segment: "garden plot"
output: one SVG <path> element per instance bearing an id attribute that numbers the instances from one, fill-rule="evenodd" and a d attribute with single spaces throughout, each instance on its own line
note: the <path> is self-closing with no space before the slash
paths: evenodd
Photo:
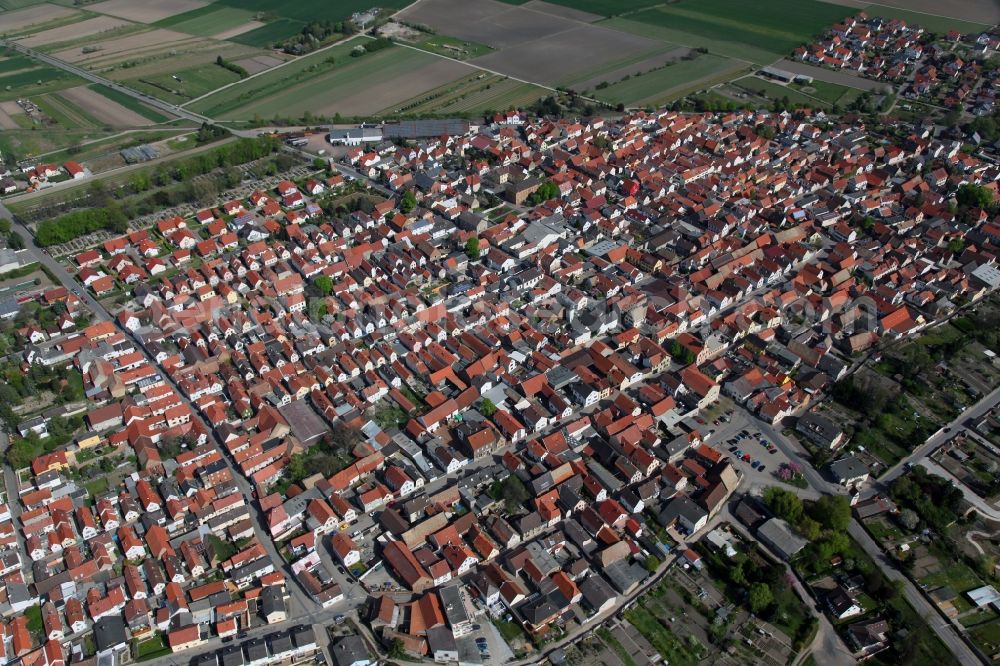
<path id="1" fill-rule="evenodd" d="M 89 10 L 137 22 L 149 24 L 169 17 L 203 7 L 209 3 L 202 0 L 159 0 L 153 3 L 146 0 L 108 0 L 100 3 L 88 6 Z"/>
<path id="2" fill-rule="evenodd" d="M 276 57 L 269 55 L 262 55 L 254 57 L 246 58 L 236 61 L 237 64 L 247 70 L 248 73 L 252 75 L 277 66 L 283 63 L 284 61 Z"/>

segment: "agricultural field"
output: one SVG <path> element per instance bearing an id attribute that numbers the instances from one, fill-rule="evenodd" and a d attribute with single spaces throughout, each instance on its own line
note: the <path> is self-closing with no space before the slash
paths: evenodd
<path id="1" fill-rule="evenodd" d="M 276 115 L 295 117 L 310 113 L 322 118 L 338 114 L 351 117 L 376 113 L 396 103 L 425 93 L 471 73 L 473 69 L 466 65 L 430 55 L 413 48 L 394 46 L 358 57 L 350 56 L 352 50 L 360 41 L 352 41 L 320 53 L 309 56 L 200 100 L 190 106 L 191 110 L 227 120 L 244 120 L 270 118 Z"/>
<path id="2" fill-rule="evenodd" d="M 412 44 L 416 47 L 429 52 L 459 60 L 467 60 L 491 53 L 494 50 L 484 45 L 455 38 L 439 35 L 433 35 Z"/>
<path id="3" fill-rule="evenodd" d="M 945 5 L 935 2 L 912 1 L 903 3 L 910 7 L 904 8 L 879 4 L 873 4 L 863 9 L 870 16 L 901 19 L 911 24 L 917 24 L 929 32 L 944 33 L 950 30 L 956 30 L 963 33 L 977 33 L 988 30 L 994 22 L 1000 21 L 1000 12 L 995 4 L 992 10 L 982 8 L 976 9 L 969 6 L 977 4 L 973 2 L 951 3 Z M 922 9 L 931 13 L 923 13 Z"/>
<path id="4" fill-rule="evenodd" d="M 0 102 L 35 96 L 80 84 L 82 80 L 61 70 L 42 64 L 26 57 L 14 54 L 0 57 Z"/>
<path id="5" fill-rule="evenodd" d="M 0 28 L 4 37 L 13 38 L 27 32 L 35 32 L 60 25 L 74 23 L 94 15 L 88 12 L 83 12 L 50 4 L 35 4 L 3 13 L 3 19 Z"/>
<path id="6" fill-rule="evenodd" d="M 157 21 L 154 25 L 161 28 L 166 28 L 198 36 L 211 37 L 240 28 L 244 32 L 261 27 L 263 23 L 254 19 L 258 15 L 251 11 L 234 7 L 213 4 L 176 15 Z"/>
<path id="7" fill-rule="evenodd" d="M 659 39 L 685 46 L 705 48 L 715 54 L 767 65 L 789 53 L 796 47 L 810 41 L 830 26 L 857 10 L 816 0 L 770 0 L 765 3 L 746 3 L 739 0 L 681 0 L 676 3 L 655 7 L 620 18 L 603 21 L 599 25 L 620 29 L 642 36 Z"/>
<path id="8" fill-rule="evenodd" d="M 129 87 L 174 104 L 183 104 L 219 88 L 224 85 L 240 81 L 239 75 L 212 62 L 187 69 L 156 73 L 145 76 L 127 79 L 123 81 Z"/>
<path id="9" fill-rule="evenodd" d="M 297 117 L 308 112 L 323 117 L 339 114 L 343 116 L 361 116 L 375 113 L 398 101 L 407 99 L 466 74 L 471 70 L 465 65 L 422 53 L 415 49 L 391 47 L 356 58 L 344 54 L 352 46 L 346 45 L 331 65 L 328 61 L 331 52 L 324 52 L 313 71 L 298 70 L 297 74 L 291 65 L 281 68 L 273 76 L 266 74 L 247 82 L 249 86 L 238 85 L 196 103 L 191 108 L 226 120 L 247 120 L 255 117 L 268 118 L 278 114 L 284 117 Z"/>
<path id="10" fill-rule="evenodd" d="M 472 64 L 512 77 L 544 85 L 554 86 L 617 66 L 632 59 L 648 57 L 666 46 L 660 41 L 635 36 L 590 24 L 577 18 L 569 18 L 557 5 L 552 12 L 533 9 L 534 5 L 514 6 L 488 0 L 423 0 L 400 13 L 401 20 L 429 26 L 438 33 L 490 47 L 493 52 L 471 60 Z"/>
<path id="11" fill-rule="evenodd" d="M 593 93 L 596 98 L 611 104 L 623 103 L 627 105 L 657 105 L 682 97 L 696 89 L 707 87 L 713 83 L 733 78 L 737 73 L 745 69 L 743 63 L 710 54 L 701 54 L 692 60 L 684 60 L 610 85 Z"/>
<path id="12" fill-rule="evenodd" d="M 381 110 L 378 115 L 388 117 L 399 115 L 480 115 L 489 111 L 500 111 L 528 106 L 549 93 L 544 88 L 519 82 L 499 75 L 490 75 L 483 73 L 473 73 Z"/>

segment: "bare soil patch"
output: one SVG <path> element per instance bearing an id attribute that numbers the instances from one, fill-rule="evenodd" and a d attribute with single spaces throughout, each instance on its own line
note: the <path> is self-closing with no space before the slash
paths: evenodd
<path id="1" fill-rule="evenodd" d="M 592 15 L 574 10 L 533 2 L 518 7 L 491 0 L 423 0 L 401 13 L 401 18 L 407 21 L 429 25 L 439 33 L 486 45 L 497 50 L 470 62 L 506 75 L 533 82 L 555 85 L 571 78 L 573 74 L 597 70 L 606 65 L 661 48 L 662 43 L 646 38 L 592 25 L 581 18 L 591 19 Z"/>
<path id="2" fill-rule="evenodd" d="M 21 44 L 28 47 L 33 47 L 80 39 L 130 25 L 133 23 L 124 20 L 108 16 L 100 16 L 94 18 L 46 30 L 21 39 L 16 40 Z"/>
<path id="3" fill-rule="evenodd" d="M 203 7 L 209 3 L 202 0 L 159 0 L 155 3 L 148 0 L 108 0 L 97 4 L 87 6 L 88 10 L 102 13 L 142 23 L 152 23 L 182 13 Z"/>
<path id="4" fill-rule="evenodd" d="M 284 62 L 280 59 L 272 56 L 261 55 L 236 61 L 237 64 L 243 67 L 252 75 L 274 67 Z"/>
<path id="5" fill-rule="evenodd" d="M 133 55 L 151 48 L 192 40 L 192 36 L 174 31 L 161 29 L 156 29 L 111 40 L 93 42 L 88 46 L 98 48 L 90 53 L 83 53 L 82 47 L 76 47 L 56 52 L 52 56 L 72 63 L 77 63 L 90 59 L 105 59 L 111 56 Z"/>
<path id="6" fill-rule="evenodd" d="M 531 0 L 523 5 L 523 7 L 537 11 L 572 20 L 587 23 L 593 23 L 604 19 L 604 16 L 560 5 L 549 3 L 542 0 Z"/>
<path id="7" fill-rule="evenodd" d="M 14 11 L 3 13 L 2 25 L 5 32 L 15 32 L 31 26 L 79 13 L 71 9 L 50 4 L 41 4 Z"/>
<path id="8" fill-rule="evenodd" d="M 471 61 L 477 65 L 506 75 L 553 86 L 572 78 L 575 73 L 592 71 L 606 64 L 651 51 L 661 44 L 656 41 L 603 28 L 576 23 L 571 29 L 521 44 L 516 48 L 491 53 Z"/>
<path id="9" fill-rule="evenodd" d="M 263 26 L 266 24 L 258 21 L 250 21 L 212 36 L 212 39 L 221 40 L 226 40 Z"/>
<path id="10" fill-rule="evenodd" d="M 135 112 L 109 99 L 85 86 L 79 86 L 59 92 L 60 96 L 73 103 L 98 120 L 109 125 L 119 127 L 147 126 L 155 123 Z"/>
<path id="11" fill-rule="evenodd" d="M 446 59 L 439 59 L 434 62 L 407 74 L 376 83 L 354 94 L 342 97 L 317 110 L 324 115 L 339 113 L 346 116 L 360 116 L 373 114 L 394 104 L 410 98 L 466 75 L 473 71 L 469 66 Z"/>
<path id="12" fill-rule="evenodd" d="M 17 129 L 20 127 L 16 122 L 4 109 L 0 108 L 0 129 L 4 129 L 9 130 Z"/>

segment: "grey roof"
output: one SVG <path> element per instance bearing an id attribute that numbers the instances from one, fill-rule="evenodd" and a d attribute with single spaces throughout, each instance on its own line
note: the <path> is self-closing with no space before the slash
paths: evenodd
<path id="1" fill-rule="evenodd" d="M 580 591 L 584 599 L 589 606 L 594 609 L 601 608 L 609 599 L 615 599 L 617 595 L 608 583 L 600 576 L 595 574 L 586 578 L 579 586 Z"/>
<path id="2" fill-rule="evenodd" d="M 773 550 L 786 559 L 790 559 L 807 545 L 807 541 L 794 533 L 787 522 L 779 518 L 771 518 L 760 526 L 757 531 L 758 537 L 762 540 Z"/>
<path id="3" fill-rule="evenodd" d="M 332 645 L 330 649 L 332 658 L 335 666 L 350 666 L 355 663 L 361 661 L 367 661 L 369 657 L 368 651 L 362 638 L 355 635 L 351 635 L 343 638 Z"/>
<path id="4" fill-rule="evenodd" d="M 99 651 L 107 650 L 126 643 L 126 635 L 125 624 L 123 618 L 119 616 L 107 616 L 102 618 L 94 625 L 95 643 Z"/>
<path id="5" fill-rule="evenodd" d="M 869 468 L 859 459 L 854 456 L 848 456 L 835 461 L 830 464 L 830 471 L 838 481 L 844 481 L 867 476 L 870 472 Z"/>
<path id="6" fill-rule="evenodd" d="M 306 400 L 296 400 L 278 409 L 288 423 L 294 436 L 304 445 L 308 445 L 317 441 L 329 430 L 326 424 Z"/>

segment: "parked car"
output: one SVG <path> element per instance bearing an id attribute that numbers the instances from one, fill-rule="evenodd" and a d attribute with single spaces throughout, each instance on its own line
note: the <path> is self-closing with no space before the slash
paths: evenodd
<path id="1" fill-rule="evenodd" d="M 764 472 L 766 468 L 766 466 L 762 464 L 761 463 L 758 469 L 759 472 Z"/>
<path id="2" fill-rule="evenodd" d="M 742 458 L 744 462 L 750 462 L 752 458 L 751 457 L 749 454 L 744 454 Z"/>

